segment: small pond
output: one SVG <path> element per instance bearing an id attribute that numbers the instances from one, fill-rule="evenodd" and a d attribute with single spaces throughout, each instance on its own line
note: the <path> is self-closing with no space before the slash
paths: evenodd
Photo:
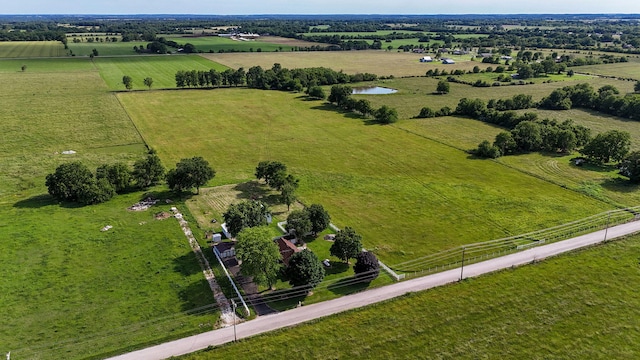
<path id="1" fill-rule="evenodd" d="M 382 87 L 374 86 L 376 87 L 370 86 L 372 87 L 354 87 L 352 93 L 353 94 L 366 94 L 372 95 L 389 94 L 395 93 L 398 91 L 395 89 Z"/>

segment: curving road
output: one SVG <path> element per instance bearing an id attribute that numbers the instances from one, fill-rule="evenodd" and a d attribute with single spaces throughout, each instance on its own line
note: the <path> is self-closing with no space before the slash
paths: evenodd
<path id="1" fill-rule="evenodd" d="M 382 287 L 324 302 L 305 306 L 287 311 L 262 317 L 236 325 L 237 339 L 244 338 L 297 324 L 394 298 L 404 294 L 428 289 L 454 282 L 460 279 L 461 270 L 459 268 Z M 473 277 L 503 269 L 528 263 L 599 243 L 605 241 L 605 229 L 596 232 L 493 259 L 465 266 L 464 271 L 464 278 Z M 186 354 L 213 346 L 225 344 L 234 340 L 234 327 L 227 327 L 169 342 L 137 351 L 110 358 L 112 360 L 157 360 Z M 607 241 L 613 239 L 635 233 L 640 231 L 640 220 L 609 228 L 606 232 Z"/>

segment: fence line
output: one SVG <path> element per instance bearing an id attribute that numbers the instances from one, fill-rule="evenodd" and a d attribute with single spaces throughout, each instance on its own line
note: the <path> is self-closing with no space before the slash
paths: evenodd
<path id="1" fill-rule="evenodd" d="M 245 301 L 235 283 L 225 266 L 218 251 L 216 247 L 214 245 L 213 250 L 213 251 L 215 255 L 223 270 L 235 291 L 243 306 L 245 311 L 245 316 L 249 316 L 250 312 L 248 307 Z"/>
<path id="2" fill-rule="evenodd" d="M 640 219 L 640 206 L 628 208 L 612 210 L 560 225 L 519 235 L 456 247 L 411 260 L 391 266 L 393 270 L 411 275 L 435 272 L 447 268 L 460 267 L 463 252 L 465 256 L 464 264 L 468 264 L 514 252 L 570 238 L 582 234 Z"/>

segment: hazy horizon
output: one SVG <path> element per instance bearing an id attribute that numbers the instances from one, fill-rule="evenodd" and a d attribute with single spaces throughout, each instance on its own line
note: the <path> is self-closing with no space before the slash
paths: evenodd
<path id="1" fill-rule="evenodd" d="M 468 0 L 451 0 L 439 3 L 428 3 L 416 0 L 404 0 L 390 1 L 376 0 L 347 2 L 338 0 L 310 1 L 304 2 L 288 0 L 259 1 L 253 0 L 243 0 L 215 3 L 205 3 L 195 0 L 156 0 L 151 5 L 148 1 L 136 0 L 86 1 L 72 0 L 60 0 L 53 2 L 49 0 L 25 0 L 17 2 L 12 2 L 3 5 L 0 15 L 340 15 L 481 15 L 494 14 L 498 15 L 523 14 L 640 14 L 640 2 L 630 4 L 628 0 L 597 1 L 593 0 L 566 0 L 562 2 L 541 1 L 533 2 L 516 2 L 508 0 L 486 0 L 481 2 Z"/>

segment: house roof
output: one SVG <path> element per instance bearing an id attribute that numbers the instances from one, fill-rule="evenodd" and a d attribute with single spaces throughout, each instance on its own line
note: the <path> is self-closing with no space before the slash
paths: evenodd
<path id="1" fill-rule="evenodd" d="M 293 254 L 300 251 L 292 242 L 283 238 L 278 238 L 277 242 L 282 259 L 283 263 L 287 266 L 288 266 L 290 258 Z"/>
<path id="2" fill-rule="evenodd" d="M 226 251 L 234 248 L 235 246 L 235 242 L 221 242 L 214 245 L 214 246 L 220 253 L 224 253 Z"/>

